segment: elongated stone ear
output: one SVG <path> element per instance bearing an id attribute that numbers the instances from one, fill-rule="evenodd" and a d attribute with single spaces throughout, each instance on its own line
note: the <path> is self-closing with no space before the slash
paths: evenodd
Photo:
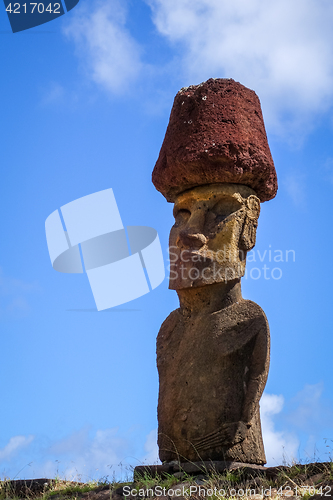
<path id="1" fill-rule="evenodd" d="M 246 213 L 243 227 L 242 232 L 240 238 L 240 248 L 246 251 L 250 251 L 255 245 L 256 241 L 256 232 L 258 224 L 258 220 L 260 212 L 260 201 L 258 197 L 250 194 L 246 201 Z"/>

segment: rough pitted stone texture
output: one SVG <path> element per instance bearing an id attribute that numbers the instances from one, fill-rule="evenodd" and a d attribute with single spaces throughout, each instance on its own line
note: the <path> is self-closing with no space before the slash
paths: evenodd
<path id="1" fill-rule="evenodd" d="M 247 464 L 236 462 L 216 461 L 212 461 L 189 462 L 171 462 L 160 465 L 148 465 L 136 466 L 134 469 L 134 479 L 147 476 L 153 477 L 157 476 L 166 477 L 182 472 L 189 475 L 198 475 L 204 473 L 208 474 L 211 472 L 218 472 L 222 473 L 226 471 L 230 471 L 241 470 L 244 476 L 247 475 L 252 477 L 261 472 L 266 474 L 266 471 L 270 471 L 270 468 L 253 464 Z"/>
<path id="2" fill-rule="evenodd" d="M 245 272 L 246 253 L 254 247 L 261 202 L 274 198 L 277 188 L 276 173 L 267 141 L 259 100 L 255 93 L 233 80 L 210 80 L 200 85 L 182 89 L 176 96 L 164 142 L 153 173 L 153 184 L 170 201 L 175 202 L 174 212 L 175 222 L 170 234 L 170 288 L 177 290 L 181 307 L 172 313 L 163 324 L 157 337 L 157 363 L 159 376 L 158 431 L 159 456 L 162 462 L 185 461 L 220 461 L 262 465 L 266 462 L 260 425 L 259 402 L 267 379 L 269 362 L 269 327 L 264 313 L 258 305 L 241 297 L 240 279 Z"/>
<path id="3" fill-rule="evenodd" d="M 264 313 L 258 305 L 239 297 L 236 302 L 220 310 L 209 313 L 202 312 L 190 314 L 185 314 L 182 308 L 172 312 L 162 325 L 157 340 L 157 362 L 160 382 L 158 412 L 158 439 L 160 459 L 168 462 L 181 459 L 191 461 L 208 460 L 236 461 L 245 463 L 262 465 L 266 463 L 262 439 L 259 411 L 259 402 L 267 380 L 269 361 L 269 327 Z M 202 291 L 208 290 L 211 286 L 202 287 Z"/>
<path id="4" fill-rule="evenodd" d="M 211 79 L 199 85 L 181 89 L 175 97 L 169 123 L 161 150 L 153 172 L 152 179 L 155 186 L 170 202 L 174 202 L 176 195 L 187 189 L 200 185 L 214 183 L 228 183 L 241 184 L 251 187 L 256 193 L 262 202 L 273 199 L 277 191 L 277 179 L 274 165 L 268 144 L 259 100 L 256 93 L 231 79 Z"/>
<path id="5" fill-rule="evenodd" d="M 177 290 L 181 307 L 172 313 L 163 324 L 157 337 L 157 364 L 159 375 L 158 432 L 159 455 L 162 462 L 175 460 L 234 461 L 262 465 L 266 462 L 262 439 L 259 411 L 259 402 L 267 379 L 269 359 L 269 330 L 265 315 L 259 306 L 242 298 L 240 279 L 245 269 L 246 252 L 254 246 L 260 206 L 259 200 L 250 188 L 242 185 L 222 183 L 195 187 L 177 196 L 174 209 L 175 221 L 170 234 L 170 287 Z"/>
<path id="6" fill-rule="evenodd" d="M 245 253 L 255 246 L 257 221 L 260 210 L 260 201 L 251 188 L 241 185 L 224 183 L 200 186 L 184 192 L 179 195 L 174 209 L 175 223 L 171 230 L 169 242 L 170 254 L 170 275 L 169 288 L 177 290 L 187 288 L 200 287 L 222 281 L 229 282 L 234 279 L 244 276 L 246 260 Z M 192 215 L 182 213 L 184 208 Z"/>

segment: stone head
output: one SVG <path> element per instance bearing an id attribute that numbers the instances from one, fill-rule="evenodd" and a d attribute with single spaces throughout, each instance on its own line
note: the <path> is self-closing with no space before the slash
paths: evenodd
<path id="1" fill-rule="evenodd" d="M 255 246 L 257 223 L 260 211 L 260 201 L 253 189 L 244 185 L 236 184 L 215 183 L 196 187 L 180 193 L 176 198 L 174 206 L 175 223 L 171 230 L 169 243 L 170 257 L 170 275 L 169 288 L 177 290 L 186 288 L 199 287 L 220 282 L 226 282 L 240 278 L 245 274 L 246 254 Z"/>

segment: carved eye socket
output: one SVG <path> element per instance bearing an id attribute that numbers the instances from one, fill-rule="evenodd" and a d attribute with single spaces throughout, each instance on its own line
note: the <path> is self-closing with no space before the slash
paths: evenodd
<path id="1" fill-rule="evenodd" d="M 176 222 L 176 224 L 180 224 L 184 223 L 190 218 L 191 214 L 191 212 L 187 209 L 179 209 L 174 211 L 174 215 Z"/>
<path id="2" fill-rule="evenodd" d="M 230 215 L 235 212 L 241 208 L 241 205 L 237 200 L 233 199 L 222 199 L 216 203 L 212 209 L 212 213 L 216 216 L 215 217 L 218 222 L 222 221 Z"/>

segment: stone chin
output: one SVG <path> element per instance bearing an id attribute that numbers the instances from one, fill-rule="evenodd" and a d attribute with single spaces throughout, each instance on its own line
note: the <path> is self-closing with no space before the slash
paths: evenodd
<path id="1" fill-rule="evenodd" d="M 171 230 L 169 243 L 170 261 L 170 270 L 169 289 L 180 289 L 200 287 L 216 283 L 233 281 L 244 276 L 246 263 L 246 254 L 255 244 L 257 223 L 260 211 L 260 201 L 253 190 L 246 186 L 235 184 L 209 184 L 188 190 L 178 195 L 174 207 L 175 223 Z"/>

